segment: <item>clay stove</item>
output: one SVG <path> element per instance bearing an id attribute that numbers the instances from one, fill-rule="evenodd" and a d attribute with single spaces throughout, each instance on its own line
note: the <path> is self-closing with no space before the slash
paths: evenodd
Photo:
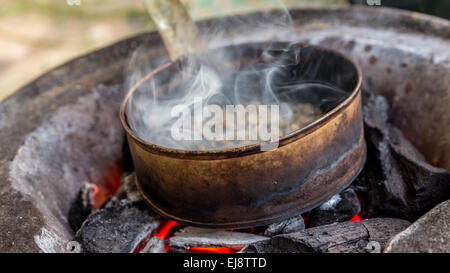
<path id="1" fill-rule="evenodd" d="M 242 35 L 225 38 L 222 44 L 279 40 L 301 41 L 333 48 L 354 57 L 363 69 L 364 117 L 368 156 L 364 169 L 352 185 L 316 209 L 279 223 L 245 230 L 208 230 L 182 226 L 159 217 L 143 205 L 133 187 L 133 168 L 124 144 L 124 136 L 118 116 L 124 72 L 131 52 L 144 43 L 152 56 L 165 56 L 164 46 L 156 33 L 147 34 L 132 38 L 72 61 L 40 77 L 0 104 L 0 177 L 1 181 L 0 216 L 0 251 L 15 252 L 68 252 L 72 251 L 101 252 L 204 252 L 359 252 L 448 251 L 448 244 L 436 245 L 438 241 L 448 242 L 448 220 L 448 201 L 450 194 L 450 175 L 448 93 L 450 68 L 448 46 L 450 35 L 449 23 L 445 20 L 386 9 L 353 8 L 349 9 L 305 9 L 292 11 L 295 27 L 294 33 L 272 32 L 258 33 L 250 29 L 238 29 Z M 203 21 L 199 27 L 207 27 L 210 21 Z M 116 224 L 109 226 L 104 224 L 106 220 Z M 428 231 L 426 236 L 420 233 L 424 228 Z M 99 209 L 92 210 L 92 206 L 104 206 Z M 111 246 L 104 241 L 115 241 Z M 96 203 L 90 204 L 92 196 Z M 403 236 L 394 236 L 401 231 Z"/>

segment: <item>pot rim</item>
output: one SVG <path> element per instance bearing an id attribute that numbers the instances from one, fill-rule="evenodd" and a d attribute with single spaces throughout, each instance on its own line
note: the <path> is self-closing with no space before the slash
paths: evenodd
<path id="1" fill-rule="evenodd" d="M 150 143 L 137 136 L 128 124 L 125 110 L 129 99 L 134 92 L 144 83 L 159 73 L 172 65 L 176 64 L 179 59 L 162 65 L 149 73 L 144 77 L 129 90 L 122 102 L 120 110 L 120 120 L 128 136 L 129 136 L 145 150 L 153 153 L 162 154 L 173 157 L 200 159 L 219 159 L 237 157 L 245 155 L 265 152 L 260 149 L 261 143 L 252 144 L 234 148 L 215 150 L 185 150 L 170 148 Z M 362 73 L 360 68 L 353 58 L 334 49 L 316 45 L 311 45 L 301 42 L 296 43 L 290 43 L 294 45 L 311 46 L 323 51 L 329 51 L 341 56 L 348 61 L 355 67 L 357 76 L 357 82 L 351 93 L 346 99 L 320 118 L 304 127 L 290 133 L 280 138 L 277 149 L 301 138 L 317 130 L 326 124 L 335 116 L 341 113 L 357 96 L 361 92 L 362 78 Z M 246 45 L 244 44 L 237 44 L 235 46 Z"/>

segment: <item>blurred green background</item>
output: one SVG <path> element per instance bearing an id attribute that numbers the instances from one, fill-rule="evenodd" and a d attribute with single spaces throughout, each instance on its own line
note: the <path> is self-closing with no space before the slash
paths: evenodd
<path id="1" fill-rule="evenodd" d="M 47 70 L 75 57 L 133 35 L 146 31 L 152 30 L 153 26 L 140 0 L 1 0 L 0 7 L 0 101 L 31 80 Z M 191 15 L 196 19 L 246 12 L 279 6 L 276 0 L 182 0 L 188 8 Z M 408 8 L 432 13 L 437 11 L 442 17 L 445 10 L 428 2 L 442 2 L 437 0 L 429 1 L 422 0 L 398 1 L 382 0 L 382 6 L 391 3 L 400 5 L 407 2 L 411 4 Z M 346 5 L 349 1 L 365 3 L 365 1 L 351 0 L 282 0 L 287 6 L 316 5 Z M 448 11 L 449 0 L 442 0 L 446 5 Z"/>

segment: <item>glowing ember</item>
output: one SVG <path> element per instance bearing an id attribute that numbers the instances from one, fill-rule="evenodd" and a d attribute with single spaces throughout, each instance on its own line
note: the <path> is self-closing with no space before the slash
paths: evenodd
<path id="1" fill-rule="evenodd" d="M 192 247 L 188 250 L 194 253 L 235 253 L 239 252 L 242 248 L 236 248 L 214 247 Z M 173 234 L 172 229 L 180 225 L 180 224 L 174 221 L 168 220 L 162 224 L 159 230 L 155 236 L 162 240 L 166 239 Z M 362 219 L 361 214 L 357 214 L 349 221 L 361 221 Z M 142 243 L 140 248 L 134 252 L 139 252 L 145 245 L 149 241 L 152 236 L 148 237 L 143 244 Z M 167 252 L 170 250 L 171 246 L 166 244 L 165 247 Z M 254 228 L 252 227 L 248 230 L 252 233 L 254 233 Z M 235 229 L 230 229 L 231 233 Z M 304 217 L 305 221 L 307 220 L 307 217 Z"/>
<path id="2" fill-rule="evenodd" d="M 171 220 L 169 220 L 163 224 L 158 232 L 155 236 L 163 240 L 165 240 L 168 234 L 173 227 L 179 226 L 179 223 L 176 222 Z"/>
<path id="3" fill-rule="evenodd" d="M 360 221 L 362 220 L 361 213 L 356 214 L 352 219 L 349 220 L 352 221 Z M 361 207 L 362 207 L 362 198 L 359 196 L 357 196 L 357 198 L 359 202 Z"/>
<path id="4" fill-rule="evenodd" d="M 123 171 L 121 164 L 116 164 L 107 171 L 105 176 L 101 178 L 100 182 L 92 183 L 97 185 L 94 190 L 93 203 L 95 207 L 100 208 L 103 203 L 111 196 L 115 194 L 119 188 L 121 184 L 121 179 Z"/>
<path id="5" fill-rule="evenodd" d="M 352 221 L 361 221 L 362 219 L 360 215 L 361 214 L 357 214 L 351 219 L 349 220 Z"/>
<path id="6" fill-rule="evenodd" d="M 171 220 L 168 220 L 168 221 L 162 224 L 158 232 L 155 236 L 161 239 L 161 240 L 165 240 L 169 233 L 173 227 L 179 226 L 179 223 L 176 222 Z M 165 247 L 167 253 L 170 250 L 171 246 L 166 244 Z"/>
<path id="7" fill-rule="evenodd" d="M 94 189 L 94 193 L 93 200 L 94 204 L 98 209 L 110 196 L 114 195 L 120 186 L 120 184 L 122 173 L 122 168 L 113 168 L 113 171 L 109 172 L 109 175 L 103 178 L 102 183 L 97 183 Z M 174 228 L 181 225 L 173 220 L 163 220 L 156 234 L 151 234 L 140 243 L 133 252 L 138 253 L 142 251 L 142 250 L 152 237 L 157 237 L 164 241 L 175 233 Z M 188 250 L 193 253 L 238 253 L 242 248 L 236 247 L 231 248 L 221 247 L 192 247 Z M 349 221 L 362 221 L 363 219 L 360 212 L 352 217 Z M 240 232 L 245 232 L 254 233 L 255 231 L 254 226 L 244 230 L 240 230 Z M 302 216 L 305 223 L 308 221 L 308 214 Z M 166 253 L 170 250 L 171 246 L 167 244 L 165 244 Z M 361 199 L 358 195 L 358 199 L 361 204 L 362 200 Z M 233 228 L 228 231 L 233 232 Z"/>
<path id="8" fill-rule="evenodd" d="M 211 247 L 193 247 L 189 249 L 191 252 L 198 253 L 234 253 L 238 252 L 241 248 L 231 248 Z M 172 228 L 179 226 L 180 224 L 174 221 L 170 220 L 169 220 L 164 223 L 161 226 L 159 230 L 155 236 L 163 240 L 165 240 L 167 237 L 172 235 Z M 171 246 L 166 244 L 165 247 L 166 247 L 166 251 L 170 251 Z M 253 233 L 254 229 L 253 227 L 249 230 Z M 150 238 L 149 238 L 147 241 L 146 239 L 147 243 Z"/>
<path id="9" fill-rule="evenodd" d="M 305 224 L 308 222 L 309 218 L 308 216 L 302 216 L 303 219 Z"/>
<path id="10" fill-rule="evenodd" d="M 189 250 L 195 253 L 235 253 L 239 251 L 241 249 L 224 248 L 206 247 L 191 247 Z"/>

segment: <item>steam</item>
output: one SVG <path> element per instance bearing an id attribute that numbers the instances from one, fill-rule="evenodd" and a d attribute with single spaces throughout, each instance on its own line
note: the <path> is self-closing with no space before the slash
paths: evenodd
<path id="1" fill-rule="evenodd" d="M 226 119 L 224 128 L 213 128 L 213 133 L 231 126 L 237 135 L 240 128 L 237 123 L 231 124 L 230 115 L 237 115 L 226 111 L 223 117 L 212 116 L 211 106 L 218 106 L 224 110 L 231 106 L 276 105 L 279 112 L 280 131 L 274 129 L 275 120 L 261 125 L 258 120 L 252 125 L 251 121 L 258 117 L 255 113 L 247 112 L 245 119 L 250 122 L 244 129 L 249 130 L 251 126 L 262 126 L 277 132 L 277 137 L 283 136 L 308 124 L 330 110 L 346 98 L 350 94 L 326 82 L 313 80 L 318 71 L 321 60 L 305 69 L 301 74 L 296 73 L 295 68 L 302 63 L 300 48 L 284 43 L 275 42 L 264 44 L 263 48 L 259 45 L 215 49 L 216 45 L 221 44 L 224 38 L 239 34 L 241 28 L 279 29 L 284 31 L 293 27 L 289 12 L 281 2 L 274 1 L 279 11 L 262 13 L 257 17 L 239 16 L 227 21 L 219 20 L 201 29 L 201 33 L 211 52 L 201 52 L 184 58 L 181 65 L 163 71 L 142 84 L 130 98 L 126 110 L 129 125 L 138 137 L 148 142 L 165 147 L 186 150 L 212 150 L 230 148 L 266 141 L 266 139 L 255 139 L 216 141 L 202 135 L 195 128 L 203 126 L 209 121 L 199 119 L 199 112 L 215 119 Z M 148 57 L 148 49 L 144 45 L 133 53 L 125 86 L 129 90 L 145 77 L 148 73 L 168 60 L 164 58 L 154 60 Z M 183 139 L 175 139 L 173 129 L 177 122 L 184 125 L 185 133 L 191 136 Z M 197 104 L 201 99 L 202 105 Z"/>

